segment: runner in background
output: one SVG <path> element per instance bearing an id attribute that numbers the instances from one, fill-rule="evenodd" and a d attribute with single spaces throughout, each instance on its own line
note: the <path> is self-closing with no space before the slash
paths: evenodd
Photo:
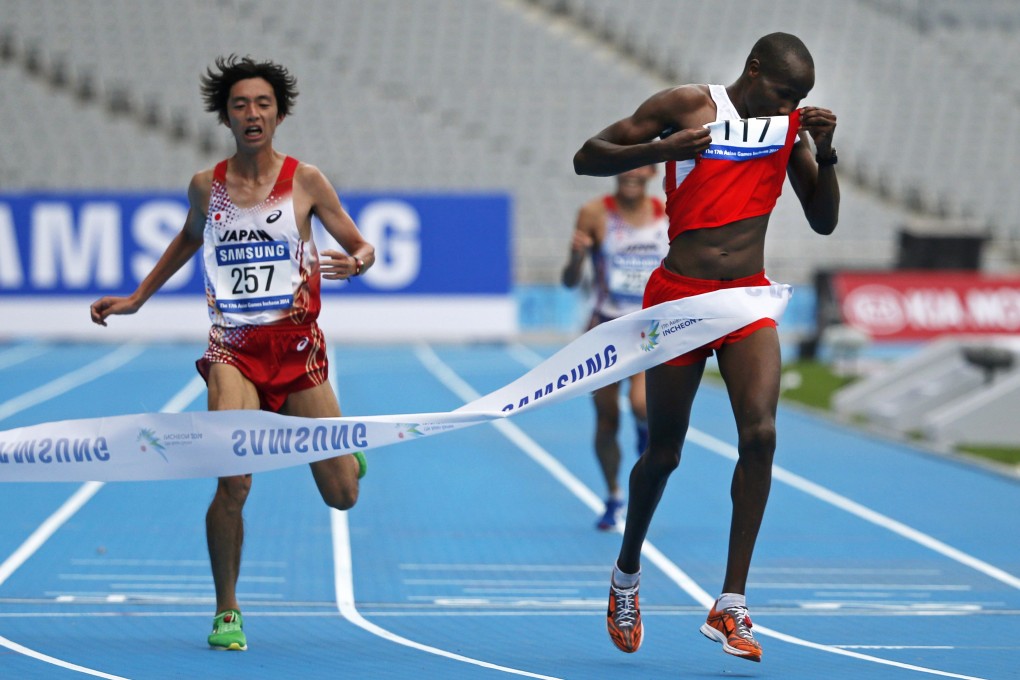
<path id="1" fill-rule="evenodd" d="M 644 299 L 644 307 L 725 288 L 771 285 L 764 272 L 764 245 L 769 219 L 787 175 L 813 231 L 825 235 L 836 229 L 840 194 L 835 172 L 837 158 L 832 143 L 837 119 L 830 110 L 811 106 L 798 108 L 815 84 L 814 60 L 801 40 L 787 33 L 773 33 L 759 39 L 748 53 L 742 74 L 730 86 L 694 84 L 666 89 L 643 102 L 632 115 L 614 123 L 588 140 L 573 158 L 578 174 L 608 176 L 653 163 L 666 162 L 665 184 L 670 244 L 668 255 L 649 280 Z M 721 592 L 700 632 L 722 644 L 725 652 L 760 662 L 762 649 L 754 638 L 745 593 L 751 560 L 770 490 L 781 363 L 779 340 L 774 319 L 762 318 L 715 342 L 646 371 L 650 446 L 631 471 L 628 515 L 621 547 L 611 581 L 607 626 L 613 643 L 626 653 L 638 650 L 643 634 L 638 595 L 641 551 L 651 521 L 670 475 L 678 466 L 694 399 L 708 358 L 714 350 L 732 405 L 738 437 L 738 458 L 730 488 L 732 507 L 727 564 Z M 703 508 L 703 512 L 719 514 L 722 508 Z"/>
<path id="2" fill-rule="evenodd" d="M 202 248 L 211 329 L 208 348 L 196 366 L 208 385 L 208 410 L 259 409 L 304 417 L 340 417 L 342 412 L 329 382 L 325 340 L 316 322 L 320 309 L 320 276 L 338 280 L 360 275 L 374 263 L 374 251 L 343 208 L 333 187 L 319 170 L 273 149 L 273 134 L 292 109 L 297 93 L 295 78 L 281 65 L 233 56 L 219 59 L 201 80 L 205 104 L 234 135 L 236 154 L 193 177 L 187 192 L 190 206 L 186 222 L 150 273 L 129 297 L 104 297 L 91 305 L 91 320 L 104 327 L 109 315 L 134 313 Z M 252 485 L 251 475 L 220 478 L 206 517 L 206 532 L 217 603 L 209 645 L 217 650 L 247 650 L 247 643 L 236 593 L 244 532 L 243 509 Z M 366 465 L 361 453 L 318 461 L 309 465 L 323 500 L 330 506 L 344 511 L 355 504 Z M 311 236 L 314 215 L 345 251 L 323 250 L 321 260 Z"/>
<path id="3" fill-rule="evenodd" d="M 667 225 L 663 201 L 647 194 L 647 184 L 656 174 L 656 166 L 650 165 L 625 172 L 616 177 L 616 193 L 592 199 L 580 208 L 571 242 L 569 258 L 562 272 L 562 284 L 573 289 L 581 281 L 585 262 L 589 257 L 593 266 L 595 301 L 588 329 L 640 309 L 645 286 L 650 275 L 668 252 Z M 611 530 L 620 527 L 625 501 L 619 487 L 618 478 L 622 458 L 618 439 L 621 383 L 615 383 L 594 391 L 593 397 L 596 413 L 595 451 L 607 489 L 605 511 L 596 524 L 599 530 Z M 648 435 L 644 372 L 629 378 L 629 401 L 636 428 L 636 453 L 641 456 L 647 444 Z"/>

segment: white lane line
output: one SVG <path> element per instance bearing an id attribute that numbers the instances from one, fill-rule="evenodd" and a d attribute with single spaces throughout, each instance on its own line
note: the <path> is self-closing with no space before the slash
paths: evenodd
<path id="1" fill-rule="evenodd" d="M 1020 589 L 1020 578 L 950 546 L 926 534 L 864 506 L 806 479 L 779 466 L 773 466 L 773 477 L 801 491 L 906 538 L 1014 588 Z M 686 439 L 732 460 L 737 461 L 737 447 L 691 427 Z M 508 349 L 509 356 L 531 369 L 542 361 L 543 357 L 518 342 Z"/>
<path id="2" fill-rule="evenodd" d="M 348 521 L 346 512 L 330 509 L 335 573 L 335 584 L 337 607 L 343 618 L 360 628 L 387 641 L 453 660 L 511 674 L 548 680 L 557 680 L 551 676 L 542 675 L 483 661 L 413 641 L 393 633 L 365 619 L 358 611 L 355 605 L 353 585 L 353 572 Z"/>
<path id="3" fill-rule="evenodd" d="M 25 647 L 0 635 L 0 646 L 7 647 L 13 651 L 24 655 L 56 666 L 75 671 L 88 675 L 104 678 L 111 680 L 128 680 L 122 676 L 114 675 L 81 666 L 58 659 L 35 651 Z"/>
<path id="4" fill-rule="evenodd" d="M 457 661 L 517 675 L 548 680 L 559 680 L 550 676 L 536 674 L 483 661 L 419 643 L 393 633 L 365 619 L 356 608 L 353 583 L 353 566 L 347 513 L 331 509 L 330 514 L 332 533 L 335 579 L 336 602 L 339 612 L 344 619 L 358 627 L 385 640 L 431 654 Z M 330 381 L 339 398 L 337 372 L 334 368 L 330 375 Z M 337 366 L 334 352 L 327 350 L 328 361 L 333 368 Z"/>
<path id="5" fill-rule="evenodd" d="M 1020 589 L 1020 578 L 1001 569 L 952 547 L 931 536 L 849 499 L 807 479 L 778 466 L 773 467 L 773 478 L 831 505 L 835 506 L 868 522 L 886 529 L 961 564 L 969 567 L 1013 588 Z M 692 428 L 688 434 L 688 440 L 734 461 L 737 459 L 737 450 L 735 446 Z"/>
<path id="6" fill-rule="evenodd" d="M 494 426 L 568 488 L 575 496 L 596 513 L 602 509 L 598 496 L 587 487 L 515 424 L 506 419 L 492 422 Z M 782 633 L 776 630 L 756 624 L 755 629 L 765 635 L 796 645 L 878 664 L 963 680 L 985 680 L 974 676 L 962 675 L 925 667 L 893 661 L 827 645 L 823 645 Z M 712 606 L 714 599 L 647 539 L 641 552 L 675 583 L 706 609 Z M 436 355 L 429 345 L 416 345 L 415 353 L 424 366 L 438 379 L 466 403 L 475 400 L 481 396 Z"/>
<path id="7" fill-rule="evenodd" d="M 20 567 L 71 517 L 103 487 L 103 482 L 87 482 L 77 489 L 75 493 L 69 498 L 28 537 L 0 566 L 0 586 Z"/>
<path id="8" fill-rule="evenodd" d="M 51 348 L 47 345 L 33 344 L 35 343 L 17 346 L 0 353 L 0 369 L 4 369 L 24 362 L 48 352 Z"/>
<path id="9" fill-rule="evenodd" d="M 467 564 L 463 563 L 453 564 L 431 563 L 427 564 L 419 563 L 405 563 L 399 565 L 399 569 L 419 571 L 467 571 L 471 572 L 488 571 L 506 571 L 515 573 L 527 571 L 536 572 L 573 572 L 577 571 L 605 573 L 607 568 L 603 565 L 549 565 L 545 564 L 531 565 L 524 564 L 520 565 L 510 564 Z"/>
<path id="10" fill-rule="evenodd" d="M 190 406 L 195 399 L 206 391 L 206 385 L 204 380 L 200 375 L 196 375 L 164 405 L 161 411 L 168 413 L 178 413 L 183 411 Z M 249 566 L 246 562 L 246 567 Z"/>
<path id="11" fill-rule="evenodd" d="M 119 367 L 137 356 L 144 350 L 144 346 L 124 345 L 97 361 L 21 396 L 22 401 L 17 409 L 5 414 L 3 409 L 16 400 L 10 400 L 0 405 L 0 419 L 29 406 L 59 395 L 78 385 L 85 383 Z M 41 524 L 0 566 L 0 586 L 27 560 L 70 518 L 105 485 L 100 482 L 87 482 L 80 487 L 61 507 Z M 64 661 L 30 649 L 0 635 L 0 646 L 41 661 L 90 675 L 121 680 L 125 679 Z M 192 380 L 168 401 L 162 410 L 166 412 L 180 412 L 192 402 L 184 400 L 184 394 L 193 391 Z"/>
<path id="12" fill-rule="evenodd" d="M 144 346 L 128 344 L 117 347 L 115 350 L 88 364 L 36 388 L 0 404 L 0 420 L 26 409 L 65 393 L 83 384 L 90 382 L 131 361 L 144 351 Z"/>

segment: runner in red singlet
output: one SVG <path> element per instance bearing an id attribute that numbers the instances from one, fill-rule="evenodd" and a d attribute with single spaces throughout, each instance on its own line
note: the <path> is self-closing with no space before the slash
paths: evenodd
<path id="1" fill-rule="evenodd" d="M 769 217 L 787 175 L 813 231 L 823 235 L 833 232 L 838 218 L 839 194 L 832 142 L 837 119 L 829 109 L 798 106 L 814 85 L 814 65 L 809 51 L 799 39 L 783 32 L 763 36 L 752 48 L 739 78 L 728 87 L 698 84 L 675 87 L 651 96 L 632 115 L 613 124 L 587 141 L 573 159 L 578 174 L 607 176 L 652 163 L 665 162 L 670 249 L 661 267 L 654 272 L 645 291 L 644 306 L 723 288 L 769 284 L 764 274 L 764 241 Z M 747 574 L 769 493 L 776 438 L 775 425 L 781 363 L 775 320 L 764 318 L 708 346 L 649 370 L 646 375 L 650 446 L 631 471 L 627 522 L 611 585 L 607 623 L 612 640 L 622 651 L 633 652 L 640 646 L 643 630 L 638 602 L 641 548 L 670 473 L 678 466 L 693 402 L 708 356 L 715 350 L 736 419 L 739 455 L 731 485 L 732 514 L 727 565 L 721 593 L 700 631 L 723 645 L 725 652 L 759 662 L 762 649 L 754 638 L 745 598 Z"/>
<path id="2" fill-rule="evenodd" d="M 316 323 L 320 307 L 320 276 L 338 280 L 360 275 L 375 262 L 374 247 L 365 241 L 341 204 L 333 187 L 319 170 L 274 150 L 273 134 L 292 108 L 297 94 L 295 79 L 281 65 L 233 56 L 219 59 L 201 80 L 207 111 L 214 112 L 235 137 L 236 153 L 213 168 L 195 174 L 188 189 L 190 209 L 184 226 L 134 293 L 126 297 L 104 297 L 91 305 L 92 321 L 104 326 L 110 314 L 133 314 L 202 248 L 207 300 L 212 324 L 208 348 L 196 366 L 208 385 L 209 410 L 263 409 L 301 417 L 339 417 L 342 413 L 328 380 L 325 341 Z M 247 644 L 236 591 L 244 529 L 242 511 L 251 487 L 251 475 L 221 478 L 206 517 L 206 531 L 217 602 L 209 645 L 216 649 L 246 650 Z M 313 462 L 310 467 L 322 498 L 329 506 L 343 510 L 354 506 L 365 465 L 363 455 L 359 454 Z M 312 239 L 313 214 L 343 249 L 318 252 Z"/>

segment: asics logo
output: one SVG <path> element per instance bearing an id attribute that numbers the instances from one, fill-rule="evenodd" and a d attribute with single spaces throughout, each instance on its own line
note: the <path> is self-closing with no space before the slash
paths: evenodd
<path id="1" fill-rule="evenodd" d="M 282 210 L 275 210 L 267 216 L 266 221 L 269 224 L 271 224 L 278 220 L 282 215 Z"/>
<path id="2" fill-rule="evenodd" d="M 296 350 L 300 352 L 304 350 L 309 344 L 309 340 L 307 337 L 303 337 L 297 345 Z"/>

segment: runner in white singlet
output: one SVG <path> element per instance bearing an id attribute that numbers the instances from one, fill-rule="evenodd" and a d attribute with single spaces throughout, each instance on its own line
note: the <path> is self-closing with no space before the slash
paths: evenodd
<path id="1" fill-rule="evenodd" d="M 213 168 L 195 174 L 188 189 L 189 211 L 185 224 L 147 277 L 129 297 L 106 296 L 91 305 L 91 320 L 104 327 L 110 315 L 133 314 L 202 248 L 207 302 L 212 323 L 208 348 L 196 365 L 208 384 L 208 410 L 262 409 L 302 417 L 341 417 L 338 401 L 328 381 L 325 342 L 315 321 L 320 309 L 319 278 L 342 279 L 360 275 L 375 262 L 374 248 L 361 235 L 329 182 L 318 169 L 277 152 L 273 146 L 274 132 L 290 111 L 297 94 L 295 79 L 281 65 L 233 56 L 219 59 L 201 80 L 205 104 L 233 134 L 237 152 Z M 216 610 L 208 645 L 219 650 L 248 649 L 236 590 L 244 531 L 242 512 L 251 487 L 251 475 L 220 478 L 206 517 L 206 534 L 216 594 Z M 311 463 L 311 471 L 325 504 L 343 511 L 355 505 L 366 463 L 360 453 Z M 317 251 L 311 237 L 313 215 L 344 250 Z"/>
<path id="2" fill-rule="evenodd" d="M 646 195 L 647 184 L 656 173 L 655 165 L 629 171 L 616 177 L 616 193 L 591 200 L 580 209 L 572 238 L 569 258 L 562 275 L 564 285 L 574 288 L 580 281 L 585 260 L 590 256 L 594 272 L 595 305 L 588 328 L 641 309 L 645 286 L 650 275 L 668 252 L 667 223 L 662 200 Z M 618 482 L 621 454 L 617 438 L 620 416 L 619 402 L 620 384 L 616 383 L 595 391 L 593 395 L 597 418 L 594 448 L 608 491 L 604 512 L 595 526 L 602 530 L 611 530 L 621 525 L 624 500 Z M 648 435 L 643 372 L 629 379 L 629 401 L 635 423 L 638 456 L 644 451 Z"/>

